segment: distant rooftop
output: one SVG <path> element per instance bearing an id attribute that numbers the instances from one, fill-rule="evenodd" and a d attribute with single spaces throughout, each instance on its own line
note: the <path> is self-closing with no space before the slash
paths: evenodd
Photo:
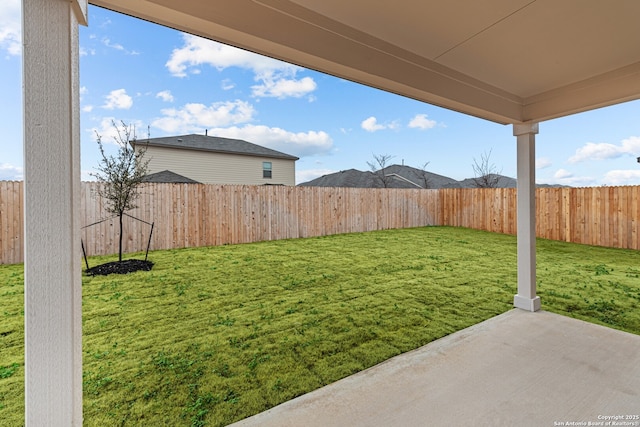
<path id="1" fill-rule="evenodd" d="M 384 168 L 384 173 L 389 179 L 387 183 L 388 188 L 404 188 L 411 189 L 427 187 L 432 189 L 439 188 L 457 188 L 461 187 L 460 182 L 448 177 L 404 165 L 392 165 Z M 378 176 L 370 171 L 362 171 L 354 169 L 350 169 L 322 176 L 313 180 L 297 185 L 302 186 L 333 187 L 376 188 L 382 188 L 383 185 Z"/>
<path id="2" fill-rule="evenodd" d="M 256 156 L 292 160 L 298 160 L 298 157 L 287 154 L 242 140 L 195 134 L 146 139 L 141 139 L 136 142 L 152 146 L 178 148 L 231 154 L 235 154 Z"/>
<path id="3" fill-rule="evenodd" d="M 405 165 L 396 165 L 385 167 L 384 172 L 389 179 L 387 183 L 388 188 L 426 188 L 432 189 L 451 188 L 478 188 L 474 178 L 468 178 L 461 181 L 448 177 Z M 307 182 L 298 184 L 298 186 L 337 187 L 368 188 L 382 188 L 383 184 L 375 174 L 369 171 L 362 171 L 354 169 L 350 169 L 322 176 Z M 491 174 L 496 180 L 496 188 L 515 188 L 517 183 L 516 179 L 498 174 Z M 537 187 L 562 187 L 559 185 L 536 184 Z"/>
<path id="4" fill-rule="evenodd" d="M 199 183 L 199 182 L 189 178 L 168 170 L 163 171 L 146 175 L 143 179 L 143 182 L 160 183 Z"/>

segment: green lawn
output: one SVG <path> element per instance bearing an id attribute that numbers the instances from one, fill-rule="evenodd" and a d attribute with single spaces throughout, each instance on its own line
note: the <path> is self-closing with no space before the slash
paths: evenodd
<path id="1" fill-rule="evenodd" d="M 516 288 L 516 237 L 458 228 L 429 227 L 240 245 L 152 252 L 149 258 L 157 264 L 152 271 L 123 276 L 83 277 L 84 418 L 87 426 L 136 425 L 171 426 L 217 426 L 236 421 L 510 309 Z M 640 258 L 638 252 L 538 240 L 538 280 L 543 309 L 640 334 Z M 24 405 L 23 265 L 0 266 L 0 418 L 5 426 L 22 425 Z M 104 257 L 90 259 L 92 265 L 114 259 Z"/>

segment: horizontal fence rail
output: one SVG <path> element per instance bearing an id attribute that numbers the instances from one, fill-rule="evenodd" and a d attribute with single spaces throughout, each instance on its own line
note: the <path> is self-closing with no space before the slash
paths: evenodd
<path id="1" fill-rule="evenodd" d="M 150 249 L 164 249 L 231 244 L 356 232 L 435 225 L 458 226 L 516 235 L 516 190 L 503 188 L 493 189 L 381 189 L 183 184 L 145 184 L 141 189 L 137 207 L 124 218 L 123 248 L 126 253 L 146 250 L 152 222 L 154 226 Z M 623 187 L 563 188 L 540 188 L 536 190 L 536 236 L 555 240 L 621 248 L 640 249 L 638 233 L 638 200 L 640 186 Z M 81 189 L 81 235 L 87 255 L 115 254 L 118 250 L 118 220 L 105 211 L 105 202 L 97 194 L 98 182 L 83 182 Z M 23 262 L 23 182 L 0 181 L 0 264 Z"/>

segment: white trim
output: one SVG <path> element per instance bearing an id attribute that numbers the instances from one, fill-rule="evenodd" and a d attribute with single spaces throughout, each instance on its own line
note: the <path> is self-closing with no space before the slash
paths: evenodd
<path id="1" fill-rule="evenodd" d="M 82 426 L 82 327 L 81 260 L 79 227 L 80 161 L 78 9 L 80 3 L 67 0 L 23 0 L 23 45 L 25 200 L 25 420 L 26 426 Z"/>
<path id="2" fill-rule="evenodd" d="M 87 11 L 88 5 L 88 0 L 71 0 L 73 12 L 74 12 L 77 21 L 79 25 L 88 26 L 88 15 Z"/>
<path id="3" fill-rule="evenodd" d="M 536 294 L 536 240 L 535 223 L 536 219 L 535 196 L 535 136 L 538 132 L 538 123 L 529 123 L 525 124 L 514 124 L 513 133 L 517 138 L 517 231 L 518 293 L 514 297 L 514 306 L 529 311 L 536 311 L 540 309 L 540 299 Z"/>
<path id="4" fill-rule="evenodd" d="M 423 189 L 425 188 L 421 186 L 420 185 L 415 183 L 410 180 L 395 173 L 391 173 L 389 174 L 385 174 L 385 176 L 390 177 L 395 177 L 408 183 L 418 188 Z"/>

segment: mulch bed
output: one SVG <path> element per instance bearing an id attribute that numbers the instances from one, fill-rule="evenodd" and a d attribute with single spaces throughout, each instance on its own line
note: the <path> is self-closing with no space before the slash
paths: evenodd
<path id="1" fill-rule="evenodd" d="M 126 274 L 138 271 L 150 271 L 154 264 L 150 261 L 134 259 L 127 260 L 111 262 L 99 265 L 85 270 L 86 274 L 93 276 L 98 275 L 121 274 Z"/>

